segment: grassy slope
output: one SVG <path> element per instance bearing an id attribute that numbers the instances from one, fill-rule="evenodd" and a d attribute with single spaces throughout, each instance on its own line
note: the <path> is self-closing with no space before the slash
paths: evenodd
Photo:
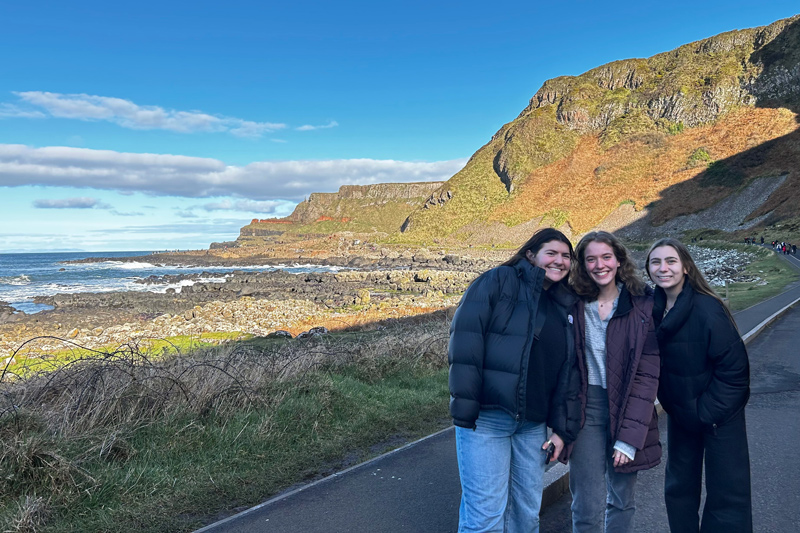
<path id="1" fill-rule="evenodd" d="M 189 531 L 201 525 L 218 512 L 256 503 L 288 486 L 384 451 L 398 438 L 411 439 L 445 426 L 448 399 L 445 350 L 448 322 L 442 313 L 395 322 L 378 332 L 334 334 L 310 342 L 255 339 L 178 358 L 152 359 L 135 353 L 72 365 L 36 378 L 4 384 L 4 391 L 17 407 L 0 413 L 0 520 L 7 531 L 143 531 L 162 532 Z"/>
<path id="2" fill-rule="evenodd" d="M 795 114 L 783 108 L 758 109 L 738 104 L 739 84 L 757 77 L 762 66 L 750 62 L 759 28 L 727 33 L 650 58 L 613 62 L 576 77 L 563 77 L 547 81 L 538 94 L 555 94 L 561 117 L 577 129 L 572 131 L 556 121 L 556 105 L 530 106 L 517 119 L 503 127 L 447 185 L 455 195 L 445 206 L 413 213 L 411 229 L 397 240 L 413 242 L 451 235 L 468 223 L 498 221 L 509 227 L 551 213 L 554 220 L 567 220 L 578 233 L 593 227 L 621 203 L 633 201 L 638 209 L 658 200 L 656 219 L 660 221 L 708 207 L 751 179 L 789 171 L 792 175 L 772 201 L 786 208 L 797 186 L 800 157 L 796 141 L 789 139 L 760 163 L 733 161 L 733 168 L 717 167 L 716 178 L 690 157 L 695 150 L 704 146 L 711 156 L 711 164 L 798 130 Z M 645 112 L 649 103 L 672 99 L 690 123 L 651 119 Z M 703 98 L 712 93 L 722 118 L 709 123 L 708 110 Z M 780 21 L 767 28 L 775 36 L 789 23 Z M 513 184 L 510 194 L 501 183 L 503 172 Z M 673 194 L 669 188 L 680 183 L 688 183 Z M 629 87 L 618 86 L 630 78 Z M 606 125 L 602 118 L 615 117 Z M 600 123 L 599 129 L 585 126 Z"/>
<path id="3" fill-rule="evenodd" d="M 453 195 L 445 204 L 422 209 L 425 198 L 380 203 L 341 199 L 323 209 L 333 220 L 287 226 L 285 237 L 324 236 L 341 231 L 386 233 L 388 242 L 416 244 L 437 241 L 453 245 L 478 244 L 473 237 L 482 231 L 496 233 L 532 221 L 558 226 L 567 222 L 575 234 L 593 228 L 622 203 L 632 203 L 637 210 L 652 206 L 655 224 L 708 207 L 758 177 L 788 174 L 789 178 L 753 216 L 774 212 L 770 222 L 795 217 L 800 199 L 800 136 L 796 102 L 760 100 L 758 108 L 742 93 L 758 86 L 760 77 L 793 69 L 800 60 L 800 47 L 796 43 L 799 17 L 762 27 L 725 33 L 648 58 L 615 61 L 577 76 L 564 76 L 546 81 L 526 109 L 473 155 L 468 164 L 441 188 Z M 512 232 L 493 242 L 516 242 L 519 235 Z M 399 227 L 410 214 L 410 229 L 400 234 Z M 261 239 L 242 238 L 241 244 L 261 244 Z"/>

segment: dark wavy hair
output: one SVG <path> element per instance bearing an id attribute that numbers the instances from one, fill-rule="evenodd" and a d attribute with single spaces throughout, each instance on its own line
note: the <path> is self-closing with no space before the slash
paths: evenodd
<path id="1" fill-rule="evenodd" d="M 572 260 L 575 256 L 572 245 L 568 238 L 561 232 L 553 228 L 544 228 L 536 231 L 530 239 L 523 244 L 511 258 L 504 262 L 501 266 L 513 266 L 522 260 L 527 260 L 526 253 L 530 250 L 535 256 L 544 244 L 553 241 L 558 241 L 567 244 Z M 564 281 L 568 280 L 569 272 L 567 277 Z"/>
<path id="2" fill-rule="evenodd" d="M 686 245 L 674 238 L 666 237 L 658 240 L 651 245 L 646 256 L 645 267 L 648 277 L 653 280 L 649 267 L 649 263 L 652 252 L 657 248 L 665 246 L 669 246 L 675 249 L 682 264 L 686 272 L 685 277 L 690 283 L 695 292 L 709 296 L 719 301 L 734 326 L 738 328 L 730 311 L 723 301 L 715 292 L 709 284 L 695 263 Z"/>
<path id="3" fill-rule="evenodd" d="M 637 266 L 631 258 L 627 249 L 618 238 L 609 232 L 598 231 L 586 234 L 579 242 L 575 250 L 576 259 L 572 264 L 570 279 L 570 283 L 577 294 L 587 301 L 594 301 L 598 297 L 600 290 L 587 271 L 585 265 L 585 257 L 586 249 L 590 243 L 595 242 L 605 243 L 610 246 L 617 260 L 620 264 L 616 274 L 615 281 L 622 282 L 632 295 L 644 295 L 646 285 L 639 275 Z"/>

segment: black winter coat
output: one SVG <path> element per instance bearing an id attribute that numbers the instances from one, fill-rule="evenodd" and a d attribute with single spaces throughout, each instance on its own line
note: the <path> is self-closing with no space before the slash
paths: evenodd
<path id="1" fill-rule="evenodd" d="M 666 412 L 678 423 L 691 431 L 712 430 L 727 421 L 743 409 L 749 398 L 749 363 L 744 343 L 718 299 L 696 292 L 687 279 L 673 307 L 664 318 L 666 295 L 663 289 L 657 287 L 653 312 L 661 354 L 661 374 L 658 397 Z"/>
<path id="2" fill-rule="evenodd" d="M 451 323 L 448 358 L 449 364 L 450 411 L 455 425 L 473 429 L 481 409 L 501 409 L 520 421 L 525 419 L 527 375 L 536 319 L 545 271 L 523 259 L 513 266 L 499 266 L 479 276 L 469 287 L 462 298 Z M 572 307 L 578 299 L 569 288 L 560 282 L 549 288 L 552 303 L 550 309 L 562 313 L 567 355 L 560 370 L 548 417 L 547 424 L 567 443 L 574 441 L 580 428 L 580 378 L 575 360 Z"/>

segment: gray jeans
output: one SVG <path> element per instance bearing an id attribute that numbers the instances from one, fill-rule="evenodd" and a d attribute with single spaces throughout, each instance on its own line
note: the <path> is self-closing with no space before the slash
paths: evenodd
<path id="1" fill-rule="evenodd" d="M 573 498 L 572 507 L 573 533 L 605 532 L 622 533 L 632 532 L 635 509 L 635 495 L 636 473 L 624 474 L 615 472 L 613 466 L 613 444 L 611 440 L 607 391 L 599 386 L 588 386 L 585 426 L 580 431 L 570 457 L 570 488 Z"/>

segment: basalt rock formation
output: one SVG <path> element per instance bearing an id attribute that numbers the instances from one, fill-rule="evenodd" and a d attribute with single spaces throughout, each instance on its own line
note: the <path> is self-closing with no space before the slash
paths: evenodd
<path id="1" fill-rule="evenodd" d="M 291 215 L 282 219 L 255 219 L 240 230 L 240 235 L 234 243 L 215 243 L 212 248 L 231 246 L 257 246 L 272 240 L 291 240 L 299 238 L 322 237 L 337 232 L 378 233 L 387 235 L 396 232 L 411 211 L 429 199 L 443 182 L 422 182 L 418 183 L 391 183 L 360 186 L 356 185 L 342 186 L 337 193 L 313 193 L 304 201 L 298 204 Z"/>
<path id="2" fill-rule="evenodd" d="M 707 228 L 737 231 L 800 218 L 800 133 L 797 114 L 800 107 L 800 15 L 762 27 L 726 32 L 649 58 L 615 61 L 577 76 L 563 76 L 546 81 L 515 120 L 505 125 L 471 157 L 464 169 L 442 184 L 416 184 L 399 199 L 384 201 L 370 189 L 344 188 L 334 195 L 313 195 L 284 220 L 246 226 L 237 244 L 247 244 L 249 236 L 353 231 L 385 233 L 384 240 L 405 243 L 436 242 L 444 244 L 517 244 L 540 225 L 552 225 L 576 235 L 598 227 L 644 236 Z"/>
<path id="3" fill-rule="evenodd" d="M 763 27 L 725 33 L 648 58 L 616 61 L 576 76 L 565 76 L 546 81 L 515 120 L 503 126 L 486 145 L 475 153 L 466 167 L 443 185 L 438 194 L 449 193 L 450 200 L 429 210 L 419 208 L 407 219 L 405 240 L 433 235 L 477 242 L 513 241 L 514 228 L 550 223 L 579 234 L 597 227 L 663 233 L 668 221 L 670 232 L 722 226 L 729 232 L 796 216 L 800 159 L 797 114 L 800 97 L 800 15 Z M 724 224 L 707 212 L 736 193 L 752 202 L 729 202 Z"/>

